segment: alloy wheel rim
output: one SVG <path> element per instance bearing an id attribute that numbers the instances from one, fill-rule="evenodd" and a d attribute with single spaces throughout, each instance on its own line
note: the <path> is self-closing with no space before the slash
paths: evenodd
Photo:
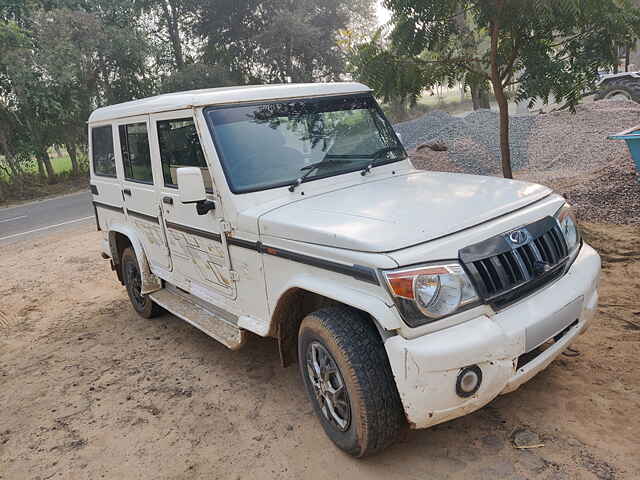
<path id="1" fill-rule="evenodd" d="M 143 296 L 141 293 L 141 278 L 140 273 L 136 265 L 130 262 L 126 266 L 126 271 L 127 285 L 129 285 L 132 299 L 136 306 L 143 308 L 145 301 Z"/>
<path id="2" fill-rule="evenodd" d="M 324 346 L 318 342 L 314 341 L 308 346 L 306 354 L 306 364 L 307 376 L 313 387 L 315 396 L 323 416 L 333 427 L 342 432 L 349 428 L 351 420 L 351 410 L 349 396 L 342 376 L 334 359 Z"/>

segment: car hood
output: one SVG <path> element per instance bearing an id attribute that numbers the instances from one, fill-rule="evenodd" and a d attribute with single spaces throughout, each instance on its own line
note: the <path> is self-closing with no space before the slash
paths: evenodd
<path id="1" fill-rule="evenodd" d="M 275 209 L 262 215 L 259 221 L 261 235 L 365 252 L 388 252 L 408 247 L 454 233 L 503 215 L 542 199 L 552 193 L 549 188 L 535 184 L 482 176 L 420 171 L 367 182 L 310 197 Z"/>

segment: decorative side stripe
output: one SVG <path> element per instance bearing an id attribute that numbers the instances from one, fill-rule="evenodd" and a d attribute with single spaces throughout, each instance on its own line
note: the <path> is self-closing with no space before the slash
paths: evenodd
<path id="1" fill-rule="evenodd" d="M 232 245 L 247 249 L 253 250 L 258 252 L 262 252 L 262 246 L 260 242 L 255 242 L 238 238 L 227 236 L 227 244 Z"/>
<path id="2" fill-rule="evenodd" d="M 374 269 L 359 265 L 346 265 L 323 259 L 264 245 L 259 242 L 254 242 L 233 237 L 227 237 L 228 244 L 233 245 L 278 257 L 287 259 L 296 262 L 346 275 L 375 285 L 379 285 L 378 278 Z"/>
<path id="3" fill-rule="evenodd" d="M 359 280 L 379 286 L 378 278 L 374 269 L 359 265 L 346 265 L 289 251 L 263 245 L 262 250 L 264 253 L 297 262 L 323 269 L 346 275 Z"/>
<path id="4" fill-rule="evenodd" d="M 358 265 L 346 265 L 323 259 L 264 245 L 262 243 L 228 236 L 227 241 L 228 244 L 289 260 L 346 275 L 356 279 L 362 281 L 376 285 L 380 285 L 375 270 L 369 267 Z M 220 242 L 221 242 L 221 234 L 206 231 L 187 226 L 170 222 L 166 222 L 167 228 Z"/>
<path id="5" fill-rule="evenodd" d="M 133 217 L 148 221 L 159 224 L 159 221 L 157 217 L 146 214 L 132 210 L 128 208 L 127 209 L 127 214 Z"/>
<path id="6" fill-rule="evenodd" d="M 221 238 L 220 234 L 206 231 L 183 225 L 170 222 L 166 222 L 167 228 L 179 231 L 201 237 L 209 239 L 216 241 L 221 242 Z"/>
<path id="7" fill-rule="evenodd" d="M 103 208 L 121 213 L 125 213 L 123 207 L 107 204 L 101 202 L 93 201 L 94 206 L 100 207 Z"/>

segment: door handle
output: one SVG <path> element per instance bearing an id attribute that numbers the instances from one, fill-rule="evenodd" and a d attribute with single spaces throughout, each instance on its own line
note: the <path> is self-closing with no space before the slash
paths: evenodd
<path id="1" fill-rule="evenodd" d="M 130 189 L 128 188 L 126 188 L 122 190 L 123 194 L 130 196 L 132 195 L 132 193 Z"/>
<path id="2" fill-rule="evenodd" d="M 169 196 L 166 196 L 162 198 L 163 203 L 164 203 L 168 205 L 173 205 L 173 198 Z"/>

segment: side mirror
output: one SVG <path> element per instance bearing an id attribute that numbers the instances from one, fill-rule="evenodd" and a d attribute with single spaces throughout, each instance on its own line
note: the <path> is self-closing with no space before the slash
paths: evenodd
<path id="1" fill-rule="evenodd" d="M 215 203 L 206 199 L 206 192 L 201 170 L 196 167 L 182 167 L 177 169 L 177 181 L 180 201 L 184 204 L 190 204 L 195 203 L 198 215 L 204 215 L 215 208 Z"/>

